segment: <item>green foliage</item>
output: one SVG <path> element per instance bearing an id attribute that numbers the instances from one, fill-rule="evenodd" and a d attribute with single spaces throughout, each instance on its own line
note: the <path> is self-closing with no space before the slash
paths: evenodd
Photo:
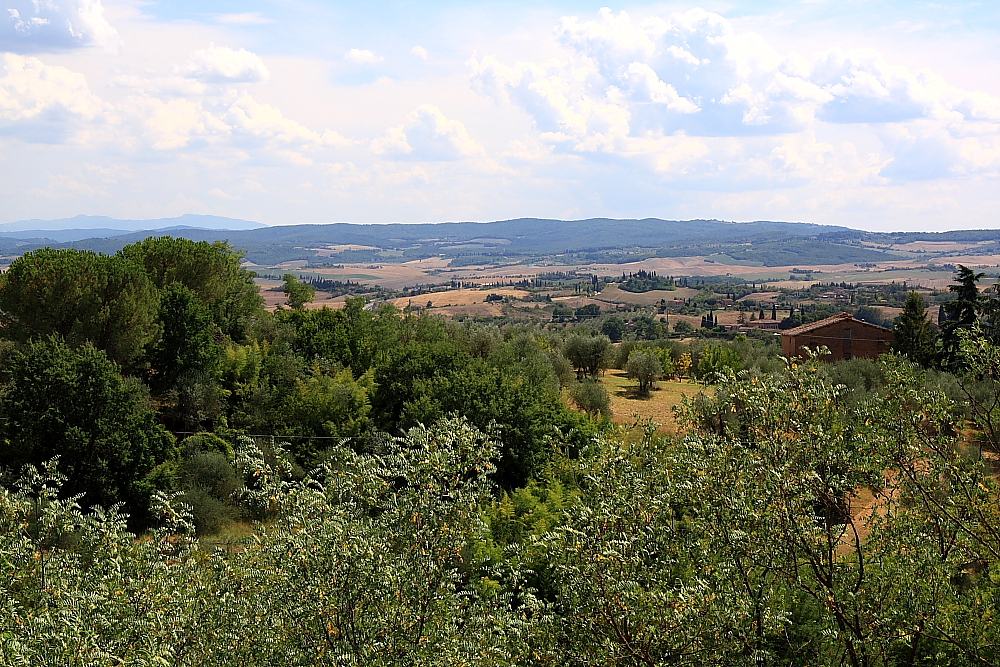
<path id="1" fill-rule="evenodd" d="M 574 310 L 566 306 L 560 305 L 556 305 L 553 309 L 553 318 L 565 318 L 574 317 Z"/>
<path id="2" fill-rule="evenodd" d="M 604 335 L 595 335 L 577 334 L 570 337 L 564 346 L 564 353 L 577 371 L 579 380 L 585 376 L 596 377 L 606 362 L 606 356 L 611 347 L 610 339 Z"/>
<path id="3" fill-rule="evenodd" d="M 253 281 L 253 275 L 241 266 L 242 255 L 224 243 L 194 242 L 184 238 L 162 237 L 150 237 L 141 242 L 127 246 L 119 252 L 119 256 L 139 265 L 158 290 L 165 290 L 175 282 L 192 291 L 211 313 L 221 332 L 237 342 L 245 342 L 248 330 L 263 311 L 263 302 Z"/>
<path id="4" fill-rule="evenodd" d="M 375 315 L 366 309 L 363 297 L 347 298 L 344 309 L 334 310 L 327 307 L 316 310 L 285 311 L 278 314 L 277 322 L 293 326 L 294 338 L 292 345 L 294 351 L 309 360 L 319 357 L 351 368 L 356 378 L 365 373 L 374 363 L 377 355 L 388 353 L 389 348 L 394 346 L 402 326 L 396 310 L 390 305 Z"/>
<path id="5" fill-rule="evenodd" d="M 892 321 L 883 317 L 881 310 L 872 306 L 863 305 L 855 311 L 854 317 L 859 320 L 883 327 L 888 328 L 892 328 Z M 830 308 L 829 314 L 822 313 L 823 317 L 817 318 L 820 319 L 836 314 L 836 308 Z M 810 317 L 805 323 L 817 320 Z"/>
<path id="6" fill-rule="evenodd" d="M 701 497 L 710 514 L 701 514 L 714 554 L 726 553 L 732 572 L 725 587 L 747 600 L 744 635 L 748 650 L 777 661 L 798 654 L 812 664 L 886 665 L 905 655 L 936 656 L 935 663 L 970 658 L 996 659 L 995 650 L 984 638 L 997 630 L 994 619 L 977 610 L 995 595 L 993 581 L 966 578 L 969 557 L 992 563 L 1000 555 L 989 523 L 998 511 L 995 486 L 980 462 L 962 455 L 952 435 L 950 405 L 924 390 L 919 373 L 887 356 L 882 371 L 894 390 L 852 407 L 843 401 L 841 389 L 825 381 L 815 361 L 789 368 L 783 376 L 750 379 L 724 376 L 713 398 L 690 404 L 687 415 L 698 431 L 685 442 L 697 459 L 687 464 L 699 471 L 692 498 Z M 780 632 L 799 608 L 775 607 L 776 602 L 811 600 L 809 631 Z M 863 511 L 856 503 L 862 491 L 871 494 L 880 511 Z M 970 598 L 963 586 L 977 590 Z"/>
<path id="7" fill-rule="evenodd" d="M 663 375 L 663 368 L 658 355 L 649 350 L 640 349 L 631 353 L 624 369 L 630 378 L 636 380 L 639 384 L 638 390 L 640 394 L 646 395 L 655 382 Z"/>
<path id="8" fill-rule="evenodd" d="M 982 300 L 977 284 L 984 274 L 975 272 L 967 267 L 959 265 L 956 275 L 957 284 L 949 285 L 949 290 L 956 295 L 955 300 L 942 304 L 943 321 L 939 322 L 941 329 L 941 339 L 940 364 L 943 368 L 954 371 L 961 369 L 962 361 L 960 348 L 962 333 L 968 331 L 976 322 L 977 316 Z"/>
<path id="9" fill-rule="evenodd" d="M 405 429 L 422 424 L 430 424 L 449 414 L 456 414 L 466 418 L 479 429 L 488 432 L 495 431 L 501 446 L 496 475 L 496 482 L 506 490 L 522 486 L 549 458 L 553 445 L 568 436 L 578 447 L 591 430 L 583 416 L 571 411 L 561 403 L 556 382 L 543 382 L 533 377 L 532 364 L 523 361 L 495 368 L 485 361 L 464 356 L 449 343 L 415 344 L 402 348 L 375 371 L 375 389 L 371 398 L 373 418 L 383 428 Z"/>
<path id="10" fill-rule="evenodd" d="M 624 320 L 615 314 L 604 319 L 601 325 L 601 333 L 607 336 L 614 343 L 620 342 L 624 337 L 626 330 L 626 326 Z"/>
<path id="11" fill-rule="evenodd" d="M 10 575 L 0 580 L 0 659 L 4 664 L 131 665 L 250 665 L 440 664 L 515 665 L 530 660 L 529 618 L 540 607 L 528 591 L 498 587 L 498 575 L 469 573 L 462 555 L 488 531 L 477 509 L 490 499 L 487 461 L 495 455 L 492 443 L 463 423 L 453 421 L 386 442 L 381 457 L 363 457 L 343 449 L 317 477 L 302 483 L 288 482 L 250 446 L 240 452 L 241 467 L 261 484 L 244 494 L 267 493 L 277 499 L 282 520 L 265 527 L 236 549 L 208 554 L 189 536 L 190 518 L 174 497 L 159 496 L 156 509 L 164 524 L 148 539 L 136 540 L 115 512 L 84 515 L 72 502 L 56 500 L 57 481 L 38 484 L 43 520 L 37 533 L 29 528 L 37 506 L 30 493 L 0 492 L 0 560 Z M 80 549 L 41 547 L 67 531 L 76 534 Z"/>
<path id="12" fill-rule="evenodd" d="M 25 254 L 14 261 L 0 281 L 0 316 L 5 337 L 23 343 L 33 338 L 57 335 L 76 347 L 88 342 L 107 353 L 110 358 L 123 365 L 132 363 L 156 334 L 157 294 L 140 266 L 126 258 L 105 256 L 86 251 L 44 249 Z"/>
<path id="13" fill-rule="evenodd" d="M 620 289 L 627 292 L 642 293 L 654 290 L 675 290 L 676 288 L 672 277 L 665 277 L 659 276 L 654 272 L 648 272 L 641 270 L 634 274 L 630 274 L 628 278 L 619 285 Z"/>
<path id="14" fill-rule="evenodd" d="M 566 509 L 564 522 L 539 538 L 550 570 L 552 594 L 559 612 L 550 631 L 556 639 L 546 658 L 556 664 L 591 664 L 612 665 L 723 664 L 726 650 L 737 659 L 736 640 L 741 634 L 744 603 L 726 589 L 728 571 L 718 566 L 723 562 L 692 529 L 684 508 L 689 507 L 689 477 L 666 441 L 652 437 L 650 432 L 635 446 L 609 442 L 579 466 L 584 479 L 578 501 Z"/>
<path id="15" fill-rule="evenodd" d="M 173 387 L 184 374 L 206 373 L 214 367 L 221 353 L 221 346 L 216 340 L 217 329 L 209 310 L 201 301 L 195 292 L 179 283 L 171 283 L 162 291 L 159 314 L 162 333 L 148 354 L 151 367 L 150 384 L 160 392 Z"/>
<path id="16" fill-rule="evenodd" d="M 649 349 L 659 360 L 663 375 L 668 378 L 673 377 L 675 373 L 675 365 L 671 348 L 656 346 Z"/>
<path id="17" fill-rule="evenodd" d="M 15 471 L 27 464 L 39 465 L 54 457 L 60 457 L 60 466 L 68 478 L 63 490 L 69 495 L 84 494 L 81 502 L 87 506 L 100 505 L 107 508 L 121 501 L 131 514 L 135 525 L 141 525 L 146 519 L 147 504 L 153 488 L 151 475 L 158 466 L 177 457 L 174 439 L 157 421 L 155 413 L 134 384 L 123 381 L 115 364 L 101 351 L 86 343 L 76 350 L 54 337 L 30 343 L 9 358 L 4 374 L 5 391 L 0 399 L 0 458 Z"/>
<path id="18" fill-rule="evenodd" d="M 668 337 L 669 326 L 666 321 L 657 321 L 653 316 L 647 315 L 636 318 L 632 323 L 633 334 L 636 340 L 656 340 Z"/>
<path id="19" fill-rule="evenodd" d="M 569 395 L 574 404 L 589 415 L 610 418 L 612 415 L 610 395 L 606 387 L 597 381 L 589 378 L 570 385 Z"/>
<path id="20" fill-rule="evenodd" d="M 330 376 L 315 368 L 310 376 L 297 379 L 291 393 L 286 397 L 284 422 L 288 425 L 282 431 L 281 435 L 317 435 L 321 437 L 355 439 L 361 437 L 368 427 L 369 400 L 368 395 L 371 388 L 371 374 L 367 375 L 356 381 L 349 368 Z M 310 465 L 315 462 L 315 457 L 323 447 L 317 445 L 315 440 L 308 440 L 300 444 L 296 444 L 293 449 L 299 462 Z"/>
<path id="21" fill-rule="evenodd" d="M 0 655 L 5 664 L 220 664 L 733 665 L 849 665 L 853 667 L 997 663 L 1000 490 L 984 459 L 956 438 L 953 405 L 926 386 L 917 367 L 889 355 L 877 367 L 888 390 L 855 402 L 814 357 L 774 374 L 721 371 L 712 396 L 700 395 L 681 410 L 686 432 L 678 439 L 657 437 L 655 424 L 642 425 L 637 433 L 610 429 L 570 456 L 554 455 L 525 486 L 498 494 L 490 483 L 502 446 L 459 418 L 378 440 L 369 454 L 334 445 L 311 475 L 297 474 L 278 446 L 265 451 L 244 438 L 232 464 L 219 442 L 203 434 L 184 443 L 179 475 L 201 520 L 168 495 L 157 495 L 153 507 L 163 526 L 137 540 L 114 511 L 83 514 L 73 499 L 60 499 L 61 476 L 53 465 L 27 468 L 17 487 L 0 490 L 0 560 L 11 575 L 0 579 Z M 191 536 L 192 524 L 236 511 L 263 519 L 241 543 L 211 553 Z M 973 334 L 962 345 L 970 376 L 1000 375 L 1000 348 Z M 500 347 L 490 359 L 530 353 L 531 343 Z M 870 377 L 858 364 L 840 370 L 841 378 Z M 990 416 L 977 411 L 975 421 L 985 431 Z M 475 358 L 468 365 L 483 372 L 487 360 Z"/>
<path id="22" fill-rule="evenodd" d="M 312 302 L 315 298 L 315 288 L 297 280 L 293 274 L 283 274 L 283 291 L 286 296 L 286 301 L 290 308 L 294 310 L 300 310 L 304 309 L 306 304 Z"/>
<path id="23" fill-rule="evenodd" d="M 702 352 L 697 366 L 699 377 L 711 382 L 716 380 L 719 374 L 738 370 L 742 368 L 738 353 L 731 347 L 719 344 L 707 345 Z"/>
<path id="24" fill-rule="evenodd" d="M 916 292 L 911 292 L 904 305 L 903 311 L 894 325 L 894 340 L 892 344 L 893 351 L 905 355 L 912 361 L 926 367 L 933 362 L 935 354 L 935 343 L 936 335 L 933 328 L 926 315 L 926 305 L 922 296 Z"/>

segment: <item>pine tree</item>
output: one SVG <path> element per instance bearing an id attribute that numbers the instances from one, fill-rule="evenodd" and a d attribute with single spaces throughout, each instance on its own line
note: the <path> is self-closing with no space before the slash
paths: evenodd
<path id="1" fill-rule="evenodd" d="M 926 316 L 926 305 L 922 296 L 915 291 L 911 291 L 904 305 L 903 311 L 894 325 L 894 341 L 892 345 L 893 351 L 903 354 L 913 361 L 925 367 L 931 364 L 934 359 L 936 334 L 932 325 Z"/>
<path id="2" fill-rule="evenodd" d="M 942 308 L 945 319 L 940 323 L 942 343 L 940 364 L 945 368 L 956 370 L 961 364 L 960 357 L 960 331 L 970 329 L 976 322 L 978 311 L 982 301 L 977 282 L 986 274 L 977 273 L 965 266 L 959 265 L 956 275 L 957 284 L 949 285 L 949 290 L 958 296 L 955 300 L 943 304 Z"/>

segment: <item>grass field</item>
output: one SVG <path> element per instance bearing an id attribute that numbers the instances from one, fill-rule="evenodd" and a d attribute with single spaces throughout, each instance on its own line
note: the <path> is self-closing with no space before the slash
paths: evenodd
<path id="1" fill-rule="evenodd" d="M 693 381 L 661 381 L 656 383 L 655 387 L 647 397 L 637 396 L 636 391 L 637 384 L 625 376 L 623 371 L 610 371 L 601 381 L 607 388 L 611 395 L 613 415 L 613 421 L 617 423 L 632 423 L 637 415 L 640 420 L 650 419 L 662 425 L 661 430 L 673 434 L 677 432 L 678 426 L 674 417 L 673 407 L 680 404 L 683 396 L 690 396 L 702 391 L 710 391 L 705 386 Z"/>
<path id="2" fill-rule="evenodd" d="M 679 288 L 675 290 L 653 290 L 641 293 L 634 293 L 621 290 L 617 284 L 609 284 L 604 287 L 601 293 L 597 298 L 601 301 L 616 303 L 647 305 L 658 303 L 662 298 L 667 300 L 691 298 L 698 294 L 698 290 L 691 288 Z"/>

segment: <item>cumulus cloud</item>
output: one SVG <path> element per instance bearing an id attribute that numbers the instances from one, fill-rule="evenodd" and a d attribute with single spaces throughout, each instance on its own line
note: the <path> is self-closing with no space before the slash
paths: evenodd
<path id="1" fill-rule="evenodd" d="M 245 49 L 234 50 L 226 47 L 213 46 L 193 52 L 187 64 L 178 68 L 178 73 L 191 78 L 213 83 L 248 83 L 265 82 L 270 78 L 270 74 L 260 57 Z"/>
<path id="2" fill-rule="evenodd" d="M 887 123 L 923 118 L 1000 120 L 1000 99 L 981 93 L 968 93 L 948 86 L 940 76 L 890 64 L 875 50 L 827 53 L 810 62 L 791 55 L 780 54 L 756 34 L 737 34 L 726 18 L 700 9 L 636 22 L 624 11 L 616 15 L 604 8 L 594 22 L 564 17 L 556 31 L 556 40 L 566 48 L 568 58 L 542 64 L 526 63 L 508 66 L 491 57 L 470 60 L 473 85 L 483 93 L 519 104 L 533 114 L 543 130 L 577 140 L 589 133 L 607 132 L 609 116 L 628 117 L 618 131 L 628 133 L 681 131 L 706 136 L 733 136 L 798 132 L 815 119 L 838 123 Z"/>
<path id="3" fill-rule="evenodd" d="M 8 0 L 4 7 L 4 15 L 0 16 L 0 50 L 22 54 L 58 51 L 88 47 L 95 47 L 111 52 L 118 52 L 120 40 L 117 32 L 104 17 L 104 10 L 100 0 Z"/>
<path id="4" fill-rule="evenodd" d="M 424 60 L 428 59 L 429 55 L 426 49 L 420 46 L 414 46 L 411 50 L 411 54 L 412 54 Z"/>
<path id="5" fill-rule="evenodd" d="M 213 147 L 219 149 L 228 147 L 243 152 L 259 153 L 262 148 L 282 157 L 282 161 L 309 162 L 299 152 L 347 146 L 350 142 L 334 131 L 317 132 L 286 116 L 276 107 L 260 103 L 245 93 L 226 101 L 187 99 L 174 99 L 164 100 L 147 97 L 132 97 L 123 110 L 135 126 L 136 148 L 147 147 L 155 151 L 176 151 Z"/>
<path id="6" fill-rule="evenodd" d="M 113 85 L 132 89 L 137 94 L 171 98 L 172 97 L 193 97 L 205 95 L 209 91 L 209 87 L 206 83 L 181 75 L 156 76 L 120 75 L 112 80 Z"/>
<path id="7" fill-rule="evenodd" d="M 378 56 L 371 51 L 353 48 L 345 53 L 344 58 L 346 61 L 356 64 L 374 64 L 384 61 L 384 57 Z"/>
<path id="8" fill-rule="evenodd" d="M 102 123 L 108 107 L 91 92 L 84 76 L 59 66 L 46 66 L 38 58 L 0 53 L 0 133 L 16 136 L 29 142 L 56 143 L 82 139 L 88 124 Z"/>
<path id="9" fill-rule="evenodd" d="M 505 63 L 492 56 L 470 59 L 472 87 L 500 102 L 520 106 L 534 119 L 540 139 L 561 151 L 581 154 L 606 153 L 642 160 L 661 174 L 722 173 L 729 160 L 740 159 L 745 172 L 765 170 L 776 179 L 817 172 L 815 164 L 807 169 L 805 156 L 823 160 L 826 150 L 785 149 L 777 139 L 766 141 L 778 152 L 746 160 L 732 147 L 746 145 L 712 139 L 790 136 L 809 131 L 818 123 L 885 125 L 926 121 L 937 128 L 932 138 L 924 129 L 911 136 L 905 131 L 883 133 L 889 150 L 908 151 L 914 162 L 905 168 L 890 158 L 886 172 L 914 178 L 921 174 L 964 173 L 989 169 L 992 141 L 1000 132 L 1000 98 L 956 89 L 929 71 L 916 72 L 890 63 L 872 49 L 827 53 L 810 60 L 779 52 L 754 33 L 739 34 L 725 17 L 700 9 L 637 21 L 625 13 L 602 9 L 595 20 L 563 17 L 553 34 L 563 56 L 543 63 Z M 938 167 L 915 167 L 916 162 L 938 160 Z M 780 155 L 797 157 L 781 162 Z"/>
<path id="10" fill-rule="evenodd" d="M 484 93 L 519 104 L 535 116 L 540 128 L 556 139 L 609 151 L 629 135 L 636 136 L 649 132 L 669 134 L 679 131 L 702 136 L 738 136 L 798 132 L 813 118 L 815 106 L 831 99 L 831 95 L 812 83 L 789 74 L 792 65 L 755 35 L 738 35 L 727 19 L 700 9 L 636 22 L 625 11 L 616 15 L 604 8 L 594 21 L 581 21 L 575 17 L 564 18 L 556 30 L 556 40 L 566 48 L 567 58 L 542 64 L 523 63 L 510 67 L 490 57 L 471 61 L 474 86 Z"/>
<path id="11" fill-rule="evenodd" d="M 154 98 L 132 98 L 124 109 L 129 118 L 140 122 L 140 127 L 135 130 L 134 147 L 147 146 L 156 151 L 168 151 L 191 147 L 205 147 L 227 138 L 232 134 L 232 130 L 227 124 L 207 110 L 197 101 L 182 99 L 161 100 Z"/>
<path id="12" fill-rule="evenodd" d="M 91 92 L 83 75 L 59 66 L 46 65 L 36 58 L 7 53 L 0 55 L 0 134 L 35 143 L 81 143 L 94 146 L 113 142 L 116 149 L 127 152 L 196 150 L 206 148 L 224 150 L 241 159 L 268 153 L 299 164 L 305 160 L 300 151 L 314 151 L 348 146 L 352 143 L 334 131 L 316 131 L 286 116 L 276 107 L 258 102 L 247 93 L 207 86 L 200 81 L 180 76 L 142 78 L 134 76 L 119 77 L 116 84 L 133 89 L 132 93 L 118 104 L 109 104 Z M 236 55 L 236 65 L 230 67 L 226 58 L 203 57 L 200 62 L 219 65 L 218 69 L 236 79 L 242 78 L 240 60 L 254 64 L 258 61 L 228 49 L 215 49 L 226 57 Z"/>
<path id="13" fill-rule="evenodd" d="M 328 130 L 321 134 L 309 129 L 296 121 L 287 118 L 275 107 L 257 102 L 248 95 L 242 95 L 228 110 L 225 119 L 233 131 L 244 136 L 276 141 L 284 144 L 302 147 L 344 146 L 351 143 L 336 132 Z"/>
<path id="14" fill-rule="evenodd" d="M 957 136 L 952 128 L 931 122 L 924 121 L 916 123 L 890 125 L 881 129 L 880 138 L 892 157 L 880 171 L 880 176 L 897 181 L 920 181 L 952 176 L 963 176 L 977 174 L 996 176 L 1000 174 L 1000 134 L 972 136 Z"/>
<path id="15" fill-rule="evenodd" d="M 485 156 L 481 146 L 473 140 L 462 123 L 455 120 L 449 120 L 436 106 L 425 104 L 416 108 L 403 124 L 389 129 L 385 136 L 371 142 L 371 150 L 377 155 L 426 161 L 446 161 Z"/>

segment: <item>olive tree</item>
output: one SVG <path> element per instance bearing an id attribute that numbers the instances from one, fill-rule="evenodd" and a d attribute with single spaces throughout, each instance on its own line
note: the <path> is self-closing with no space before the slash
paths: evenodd
<path id="1" fill-rule="evenodd" d="M 606 335 L 593 335 L 578 334 L 570 337 L 565 346 L 564 351 L 565 355 L 573 365 L 577 372 L 578 379 L 582 379 L 584 376 L 597 377 L 607 359 L 607 354 L 611 347 L 611 340 Z"/>
<path id="2" fill-rule="evenodd" d="M 663 374 L 663 366 L 658 356 L 649 349 L 640 349 L 632 352 L 629 357 L 624 369 L 628 375 L 639 383 L 638 392 L 646 396 L 655 382 L 660 379 Z"/>

